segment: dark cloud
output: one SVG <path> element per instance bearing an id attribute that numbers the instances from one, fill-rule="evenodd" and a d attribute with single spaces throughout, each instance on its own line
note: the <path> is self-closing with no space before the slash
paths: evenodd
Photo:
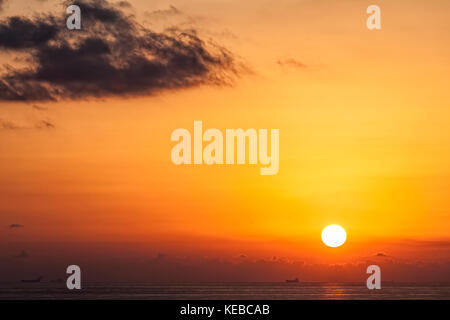
<path id="1" fill-rule="evenodd" d="M 277 63 L 277 64 L 281 66 L 285 66 L 299 68 L 306 68 L 307 66 L 303 63 L 291 58 L 291 59 L 278 60 Z"/>
<path id="2" fill-rule="evenodd" d="M 21 224 L 12 224 L 8 227 L 11 229 L 18 228 L 22 228 L 25 226 Z"/>
<path id="3" fill-rule="evenodd" d="M 56 20 L 52 17 L 41 17 L 40 20 L 32 20 L 22 17 L 10 17 L 0 23 L 0 48 L 7 49 L 16 50 L 34 48 L 46 44 L 50 40 L 54 39 L 57 35 L 60 27 L 56 24 Z"/>
<path id="4" fill-rule="evenodd" d="M 32 18 L 12 17 L 0 22 L 0 49 L 7 51 L 16 51 L 29 53 L 33 61 L 24 69 L 8 68 L 0 78 L 0 100 L 19 101 L 47 101 L 65 99 L 83 99 L 93 97 L 119 96 L 124 97 L 150 95 L 166 90 L 173 90 L 206 84 L 219 85 L 230 85 L 238 72 L 236 59 L 228 50 L 215 44 L 201 40 L 195 31 L 184 31 L 174 28 L 163 33 L 157 33 L 137 23 L 133 16 L 127 16 L 121 9 L 121 4 L 112 4 L 105 0 L 77 0 L 69 3 L 80 6 L 82 14 L 82 30 L 68 30 L 65 26 L 65 18 L 48 15 Z"/>
<path id="5" fill-rule="evenodd" d="M 378 257 L 386 257 L 388 256 L 384 253 L 380 253 L 382 252 L 378 253 L 375 255 Z"/>

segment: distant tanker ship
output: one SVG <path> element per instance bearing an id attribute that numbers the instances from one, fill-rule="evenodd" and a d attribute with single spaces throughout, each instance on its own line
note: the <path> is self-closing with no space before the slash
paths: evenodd
<path id="1" fill-rule="evenodd" d="M 31 279 L 21 280 L 22 283 L 37 283 L 42 282 L 40 281 L 44 278 L 41 276 L 35 279 Z"/>

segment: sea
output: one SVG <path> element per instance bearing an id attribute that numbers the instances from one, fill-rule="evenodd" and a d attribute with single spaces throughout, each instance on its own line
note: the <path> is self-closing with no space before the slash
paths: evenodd
<path id="1" fill-rule="evenodd" d="M 365 284 L 357 283 L 184 283 L 180 284 L 168 283 L 84 283 L 81 290 L 68 290 L 64 282 L 57 283 L 49 282 L 41 282 L 37 283 L 0 283 L 0 300 L 51 300 L 55 299 L 62 300 L 68 299 L 85 300 L 133 300 L 137 299 L 142 300 L 320 300 L 325 299 L 340 300 L 373 300 L 421 299 L 444 300 L 450 300 L 450 284 L 436 283 L 430 284 L 394 283 L 384 284 L 380 290 L 368 290 Z"/>

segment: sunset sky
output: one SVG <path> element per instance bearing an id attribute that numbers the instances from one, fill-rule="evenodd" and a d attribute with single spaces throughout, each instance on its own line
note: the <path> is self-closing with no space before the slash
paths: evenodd
<path id="1" fill-rule="evenodd" d="M 370 263 L 380 264 L 385 279 L 400 281 L 450 281 L 450 41 L 450 2 L 446 0 L 425 1 L 297 0 L 188 0 L 70 1 L 82 7 L 83 30 L 70 32 L 65 28 L 66 6 L 59 0 L 3 1 L 0 17 L 0 281 L 43 275 L 49 278 L 63 277 L 67 264 L 79 264 L 90 281 L 279 281 L 296 276 L 306 281 L 358 281 L 366 278 L 365 269 Z M 280 167 L 278 175 L 260 176 L 259 165 L 174 165 L 171 161 L 171 132 L 179 127 L 193 131 L 193 120 L 202 120 L 204 128 L 276 128 L 280 130 Z M 340 248 L 325 247 L 320 238 L 323 227 L 337 223 L 347 230 L 347 242 Z M 366 28 L 366 8 L 373 3 L 381 7 L 382 30 L 371 31 Z M 191 54 L 201 57 L 199 64 L 188 62 Z"/>

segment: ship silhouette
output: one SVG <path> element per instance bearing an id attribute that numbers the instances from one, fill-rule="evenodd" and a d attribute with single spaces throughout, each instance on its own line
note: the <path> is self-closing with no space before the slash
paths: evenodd
<path id="1" fill-rule="evenodd" d="M 289 279 L 285 281 L 287 282 L 285 283 L 299 283 L 299 279 L 297 278 L 290 280 Z"/>
<path id="2" fill-rule="evenodd" d="M 20 281 L 23 283 L 37 283 L 42 282 L 40 281 L 44 278 L 41 276 L 35 279 L 26 279 Z"/>

